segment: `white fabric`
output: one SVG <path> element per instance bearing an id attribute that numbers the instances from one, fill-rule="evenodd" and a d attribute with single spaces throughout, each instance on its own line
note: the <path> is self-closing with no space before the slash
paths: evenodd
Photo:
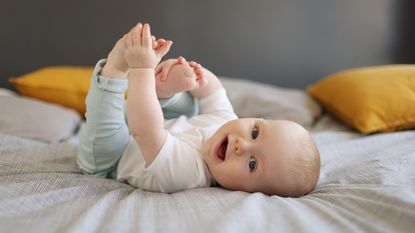
<path id="1" fill-rule="evenodd" d="M 190 118 L 184 116 L 174 119 L 166 121 L 165 128 L 169 131 L 165 142 L 157 156 L 151 164 L 146 168 L 143 156 L 136 142 L 131 138 L 124 153 L 119 161 L 117 172 L 117 179 L 128 183 L 140 188 L 151 191 L 165 192 L 169 193 L 192 188 L 209 187 L 214 181 L 207 168 L 202 158 L 201 150 L 204 142 L 221 126 L 225 123 L 229 121 L 237 118 L 235 114 L 224 89 L 220 89 L 211 95 L 199 100 L 201 114 Z"/>
<path id="2" fill-rule="evenodd" d="M 2 232 L 24 233 L 31 232 L 161 232 L 236 232 L 240 233 L 265 232 L 300 232 L 315 233 L 334 232 L 338 233 L 359 232 L 388 232 L 401 233 L 414 232 L 415 226 L 415 130 L 379 134 L 364 136 L 354 131 L 324 113 L 311 128 L 321 154 L 321 176 L 316 188 L 312 193 L 300 198 L 284 198 L 256 193 L 230 191 L 215 187 L 190 189 L 170 194 L 144 191 L 133 186 L 110 179 L 104 179 L 83 175 L 76 167 L 77 144 L 75 138 L 69 142 L 49 144 L 14 136 L 0 134 L 0 228 Z M 283 92 L 274 98 L 284 99 Z M 247 114 L 255 114 L 255 108 L 251 111 L 247 110 Z"/>
<path id="3" fill-rule="evenodd" d="M 10 94 L 6 94 L 2 95 L 0 91 L 0 133 L 13 135 L 28 138 L 44 141 L 44 142 L 55 143 L 69 138 L 74 135 L 75 132 L 81 123 L 81 115 L 72 109 L 59 105 L 28 97 Z"/>
<path id="4" fill-rule="evenodd" d="M 0 96 L 17 96 L 17 93 L 11 90 L 4 88 L 0 88 Z"/>
<path id="5" fill-rule="evenodd" d="M 322 112 L 321 106 L 303 90 L 299 89 L 279 87 L 267 84 L 246 80 L 221 77 L 221 80 L 227 92 L 236 114 L 240 117 L 254 117 L 268 119 L 275 119 L 290 120 L 296 122 L 306 128 L 309 129 Z"/>
<path id="6" fill-rule="evenodd" d="M 191 189 L 171 194 L 143 191 L 132 186 L 109 179 L 104 179 L 83 175 L 76 169 L 76 149 L 66 143 L 48 144 L 0 134 L 0 228 L 4 232 L 26 233 L 33 232 L 196 232 L 317 232 L 392 232 L 397 233 L 413 232 L 415 226 L 415 131 L 388 133 L 364 136 L 353 131 L 340 129 L 324 131 L 321 124 L 319 132 L 314 135 L 321 153 L 322 162 L 321 176 L 316 189 L 310 194 L 300 198 L 284 198 L 256 193 L 230 191 L 215 187 Z M 325 123 L 332 125 L 337 123 L 329 122 L 331 118 L 327 116 Z"/>

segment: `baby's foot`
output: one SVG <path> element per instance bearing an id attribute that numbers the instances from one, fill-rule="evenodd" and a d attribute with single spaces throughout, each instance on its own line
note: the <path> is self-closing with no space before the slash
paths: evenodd
<path id="1" fill-rule="evenodd" d="M 177 63 L 172 66 L 168 73 L 166 77 L 157 77 L 157 82 L 158 98 L 168 98 L 179 92 L 188 91 L 203 87 L 207 84 L 206 80 L 203 76 L 203 70 L 200 64 L 193 61 L 188 62 L 183 58 L 179 56 Z"/>

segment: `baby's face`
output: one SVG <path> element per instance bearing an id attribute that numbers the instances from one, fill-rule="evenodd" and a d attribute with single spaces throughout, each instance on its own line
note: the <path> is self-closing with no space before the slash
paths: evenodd
<path id="1" fill-rule="evenodd" d="M 294 122 L 279 120 L 268 120 L 253 118 L 244 118 L 231 121 L 222 126 L 212 137 L 208 139 L 203 148 L 203 158 L 216 181 L 223 187 L 232 190 L 238 190 L 250 192 L 262 192 L 268 194 L 274 194 L 276 190 L 280 190 L 292 188 L 293 183 L 292 178 L 288 175 L 295 163 L 295 157 L 298 153 L 296 142 L 299 135 L 304 134 L 304 129 Z"/>

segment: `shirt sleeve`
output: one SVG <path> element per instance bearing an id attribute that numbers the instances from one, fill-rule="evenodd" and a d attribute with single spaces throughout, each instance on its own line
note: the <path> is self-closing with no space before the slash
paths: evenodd
<path id="1" fill-rule="evenodd" d="M 145 170 L 156 177 L 159 187 L 162 192 L 169 193 L 187 189 L 210 186 L 210 182 L 204 171 L 204 165 L 199 151 L 195 148 L 168 133 L 165 143 L 155 159 Z"/>
<path id="2" fill-rule="evenodd" d="M 229 99 L 224 88 L 221 88 L 214 92 L 210 95 L 201 99 L 199 99 L 199 103 L 200 109 L 201 114 L 207 114 L 221 112 L 227 113 L 226 112 L 234 114 L 234 111 Z"/>

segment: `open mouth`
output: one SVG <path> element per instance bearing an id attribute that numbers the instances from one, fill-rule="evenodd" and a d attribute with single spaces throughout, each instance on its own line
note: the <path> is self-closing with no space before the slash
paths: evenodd
<path id="1" fill-rule="evenodd" d="M 216 151 L 216 155 L 219 159 L 224 160 L 225 160 L 226 154 L 228 143 L 228 139 L 226 136 L 221 142 L 218 147 Z"/>

